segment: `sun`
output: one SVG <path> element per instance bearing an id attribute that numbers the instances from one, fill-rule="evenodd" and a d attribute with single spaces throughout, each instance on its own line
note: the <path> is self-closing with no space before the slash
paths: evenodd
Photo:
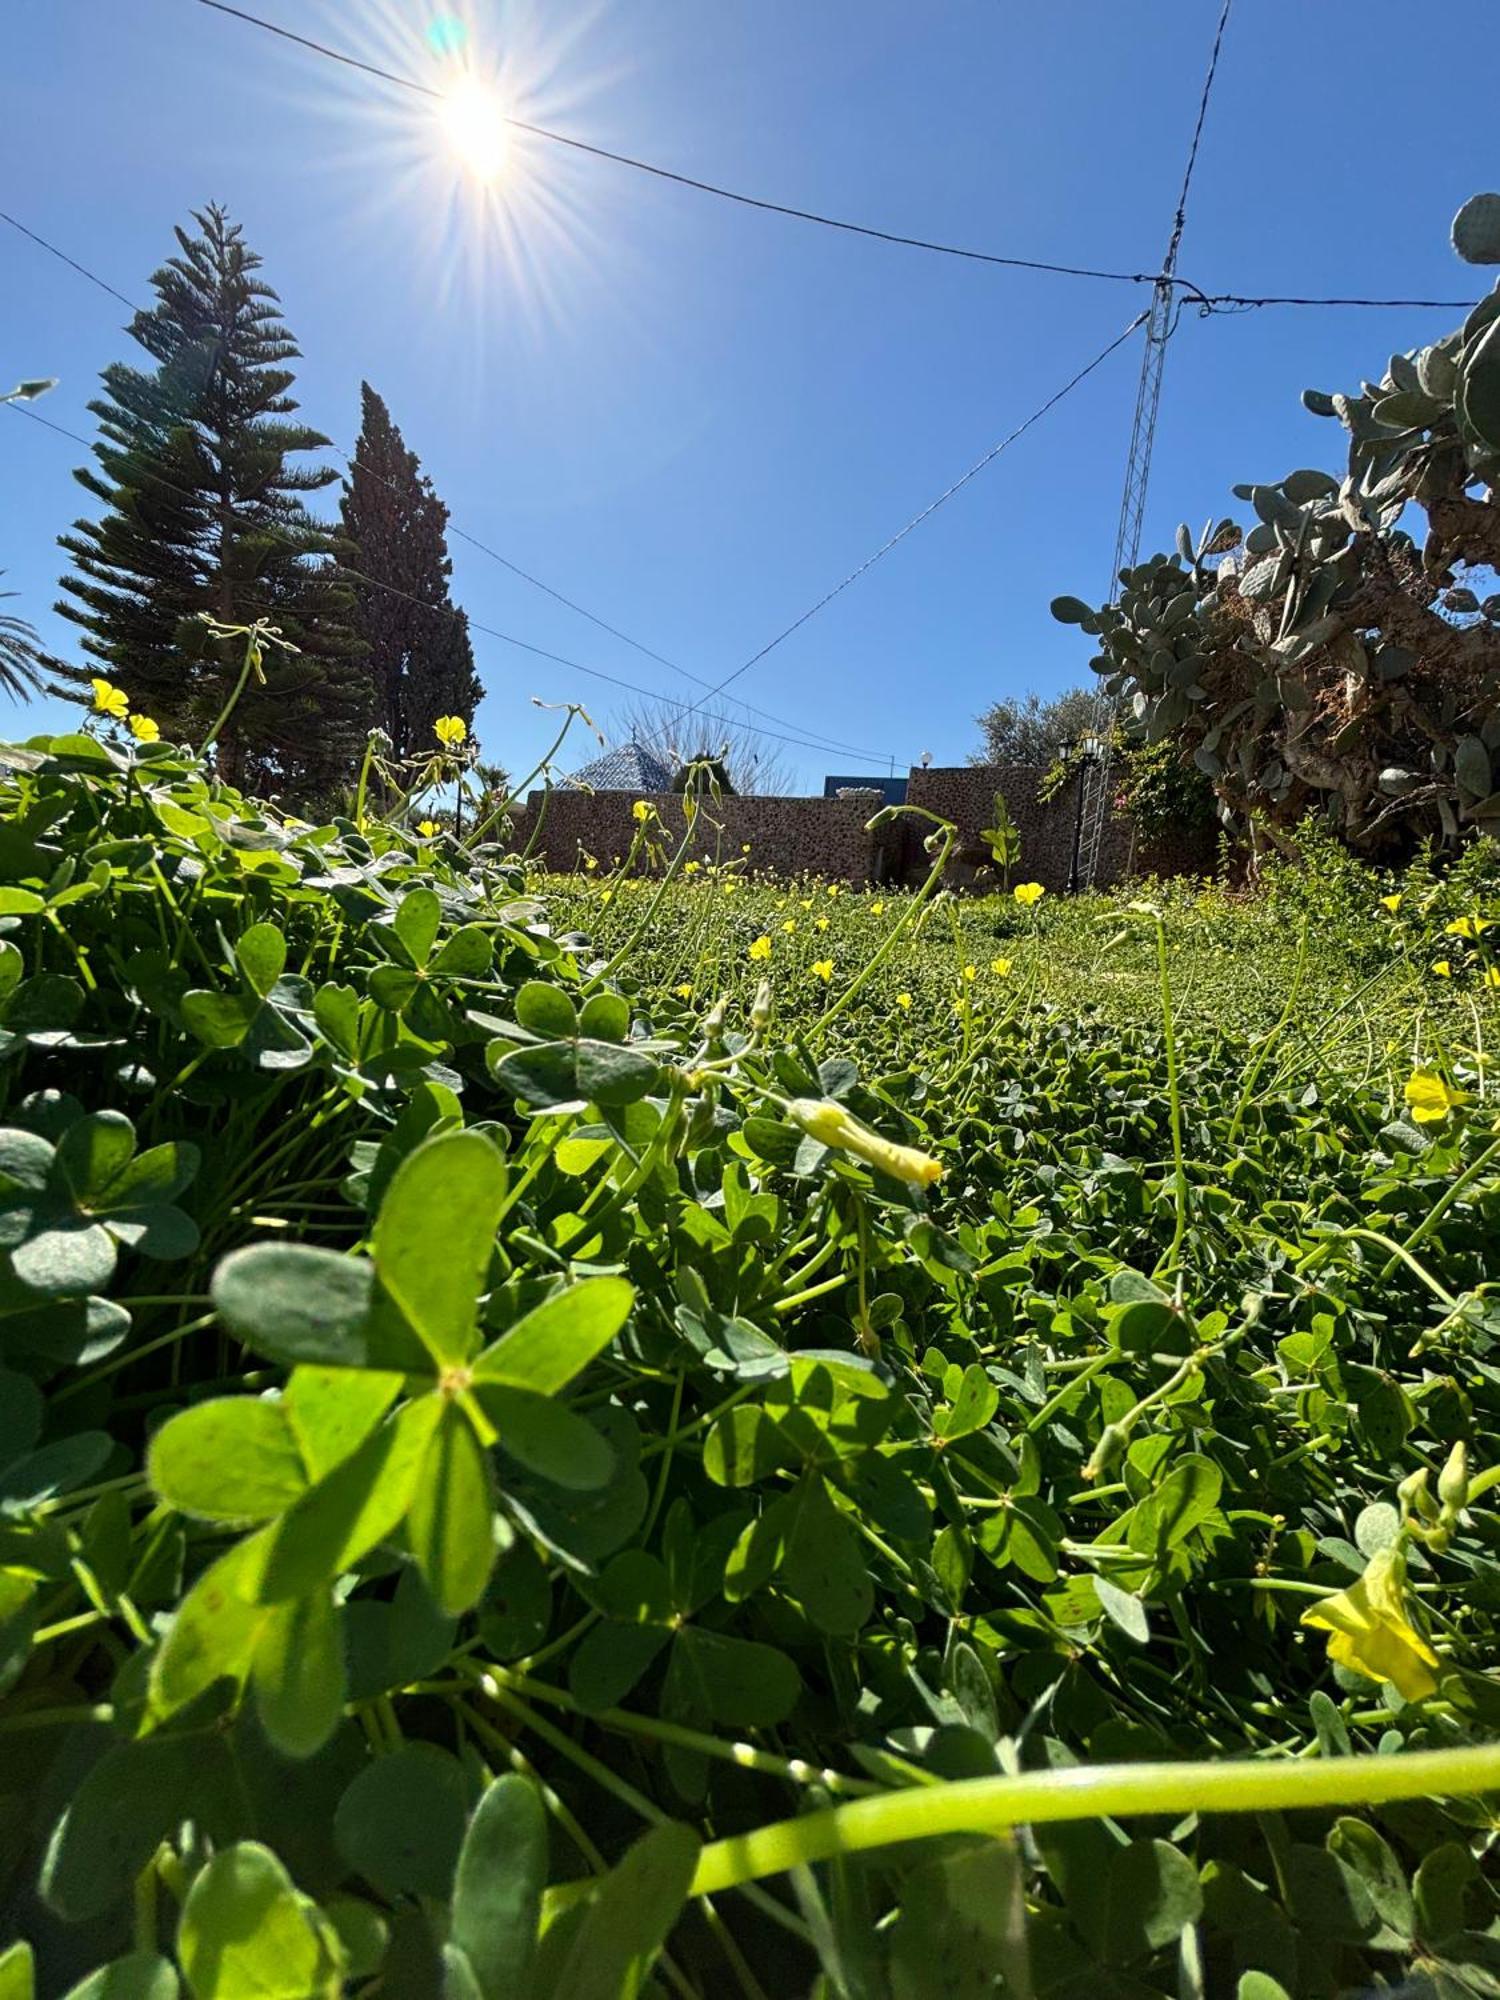
<path id="1" fill-rule="evenodd" d="M 510 137 L 506 113 L 495 90 L 471 75 L 456 84 L 444 95 L 439 115 L 450 150 L 474 178 L 488 186 L 498 180 L 506 168 L 510 153 Z"/>

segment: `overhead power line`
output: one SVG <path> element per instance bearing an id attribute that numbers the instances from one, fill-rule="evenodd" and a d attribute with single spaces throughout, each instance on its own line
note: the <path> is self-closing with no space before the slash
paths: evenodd
<path id="1" fill-rule="evenodd" d="M 655 700 L 670 700 L 661 692 L 563 655 L 475 619 L 458 607 L 433 604 L 383 580 L 334 559 L 327 566 L 329 572 L 411 604 L 430 615 L 450 620 L 465 620 L 469 629 L 594 680 Z M 738 716 L 704 710 L 705 718 L 749 734 L 829 755 L 830 745 L 807 737 L 779 732 L 743 722 Z M 93 444 L 84 436 L 16 402 L 5 406 L 90 451 Z M 840 743 L 831 747 L 872 768 L 891 764 L 891 755 L 854 749 Z M 153 473 L 153 487 L 192 500 L 200 497 L 175 482 Z M 232 508 L 228 519 L 242 526 L 257 527 L 264 525 Z"/>
<path id="2" fill-rule="evenodd" d="M 1396 298 L 1378 298 L 1343 296 L 1245 296 L 1233 294 L 1202 294 L 1185 280 L 1175 277 L 1170 282 L 1182 289 L 1185 304 L 1198 305 L 1206 311 L 1224 308 L 1250 309 L 1272 307 L 1392 309 L 1435 309 L 1469 311 L 1476 302 L 1472 299 Z"/>
<path id="3" fill-rule="evenodd" d="M 926 520 L 999 457 L 1074 390 L 1135 332 L 1148 315 L 1141 313 L 1046 400 L 862 562 L 719 683 L 703 699 L 713 699 L 749 671 L 870 570 Z M 685 708 L 678 723 L 701 707 L 700 703 Z"/>
<path id="4" fill-rule="evenodd" d="M 509 129 L 738 205 L 906 248 L 988 265 L 1128 284 L 1153 283 L 1155 274 L 1104 269 L 1085 265 L 1011 256 L 908 235 L 755 196 L 514 117 L 496 112 L 497 118 Z M 197 0 L 197 4 L 255 27 L 325 58 L 389 84 L 440 102 L 446 97 L 441 88 L 378 66 L 220 0 Z"/>
<path id="5" fill-rule="evenodd" d="M 448 532 L 595 626 L 707 691 L 712 685 L 708 679 L 685 668 L 643 643 L 517 564 L 449 518 Z M 2 209 L 0 219 L 133 312 L 145 310 L 82 263 Z M 718 719 L 746 732 L 767 735 L 830 755 L 837 753 L 884 763 L 892 759 L 836 739 L 822 738 L 815 731 L 783 736 L 772 730 L 760 730 L 752 723 L 737 717 Z M 356 467 L 394 492 L 394 484 L 366 462 L 336 446 L 329 447 L 352 469 Z M 738 703 L 749 712 L 796 732 L 795 721 L 752 703 Z M 653 700 L 671 703 L 674 698 L 664 690 L 654 690 L 620 679 L 617 684 Z M 30 410 L 22 410 L 41 424 L 91 449 L 89 441 Z"/>
<path id="6" fill-rule="evenodd" d="M 88 268 L 7 212 L 0 210 L 0 219 L 52 256 L 71 268 L 76 273 L 122 304 L 133 313 L 140 310 L 128 297 Z"/>
<path id="7" fill-rule="evenodd" d="M 745 193 L 497 111 L 498 120 L 516 131 L 734 204 L 904 248 L 998 267 L 1136 285 L 1156 285 L 1166 273 L 1159 271 L 1125 271 L 1069 262 L 1018 257 L 906 234 Z M 324 58 L 388 84 L 441 103 L 446 95 L 442 89 L 352 55 L 221 0 L 196 0 L 196 4 L 254 27 Z M 1208 296 L 1188 285 L 1200 303 L 1240 307 L 1265 306 L 1467 309 L 1474 301 L 1434 299 L 1327 298 L 1286 296 L 1247 298 L 1229 294 Z M 1179 206 L 1185 206 L 1202 125 L 1194 136 Z M 1174 277 L 1172 283 L 1187 286 L 1187 281 Z"/>

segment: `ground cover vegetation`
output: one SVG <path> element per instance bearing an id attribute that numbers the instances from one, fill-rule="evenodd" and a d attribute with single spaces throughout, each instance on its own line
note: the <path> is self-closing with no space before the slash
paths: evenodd
<path id="1" fill-rule="evenodd" d="M 1255 902 L 1195 889 L 1057 904 L 1017 869 L 1008 894 L 959 904 L 942 890 L 954 831 L 933 826 L 928 882 L 897 893 L 754 880 L 754 853 L 701 860 L 712 792 L 637 813 L 637 851 L 615 874 L 540 882 L 482 814 L 459 839 L 366 770 L 348 812 L 312 824 L 253 802 L 155 732 L 101 679 L 92 730 L 6 750 L 0 763 L 0 1727 L 1 1993 L 232 2000 L 252 1994 L 914 1996 L 1492 1994 L 1500 1990 L 1494 1835 L 1500 1382 L 1490 1252 L 1499 1202 L 1491 856 L 1384 878 L 1333 851 L 1276 875 Z M 438 717 L 420 782 L 466 782 L 463 721 Z"/>

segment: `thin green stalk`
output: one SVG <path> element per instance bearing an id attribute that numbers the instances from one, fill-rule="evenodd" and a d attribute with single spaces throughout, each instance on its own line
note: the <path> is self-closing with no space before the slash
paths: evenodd
<path id="1" fill-rule="evenodd" d="M 639 922 L 602 967 L 581 985 L 580 992 L 586 995 L 599 988 L 630 955 L 650 928 L 670 886 L 682 867 L 694 842 L 697 829 L 697 814 L 691 812 L 684 837 L 662 877 Z"/>
<path id="2" fill-rule="evenodd" d="M 786 1758 L 740 1740 L 727 1741 L 663 1718 L 636 1714 L 616 1707 L 589 1712 L 588 1720 L 597 1727 L 665 1743 L 799 1785 L 813 1785 L 848 1796 L 870 1796 L 882 1793 L 884 1788 L 873 1781 L 855 1778 L 796 1758 Z M 515 1670 L 490 1663 L 475 1663 L 473 1670 L 482 1682 L 496 1678 L 529 1699 L 577 1712 L 578 1703 L 561 1689 L 551 1687 Z"/>
<path id="3" fill-rule="evenodd" d="M 1307 954 L 1308 924 L 1304 918 L 1297 959 L 1287 999 L 1278 1020 L 1263 1038 L 1249 1069 L 1225 1138 L 1226 1150 L 1236 1143 L 1242 1120 L 1252 1099 L 1261 1074 L 1272 1050 L 1281 1037 L 1292 1018 L 1300 995 Z"/>
<path id="4" fill-rule="evenodd" d="M 93 1705 L 77 1705 L 24 1711 L 0 1717 L 0 1734 L 20 1732 L 36 1728 L 70 1725 L 89 1722 L 112 1723 L 116 1712 L 110 1703 Z"/>
<path id="5" fill-rule="evenodd" d="M 787 1314 L 816 1299 L 825 1296 L 842 1287 L 848 1282 L 849 1273 L 841 1272 L 817 1284 L 782 1298 L 775 1302 L 771 1309 L 775 1315 L 780 1316 Z"/>
<path id="6" fill-rule="evenodd" d="M 1379 1274 L 1381 1282 L 1386 1282 L 1393 1274 L 1402 1253 L 1409 1253 L 1428 1236 L 1458 1199 L 1493 1160 L 1500 1156 L 1500 1138 L 1497 1138 L 1460 1174 L 1406 1238 L 1399 1252 L 1393 1253 Z"/>
<path id="7" fill-rule="evenodd" d="M 815 1044 L 832 1021 L 847 1008 L 894 951 L 898 943 L 917 921 L 924 906 L 936 889 L 952 851 L 958 831 L 956 826 L 920 808 L 904 806 L 886 809 L 869 823 L 872 829 L 887 816 L 908 812 L 930 820 L 940 829 L 939 849 L 929 874 L 901 917 L 863 968 L 831 1003 L 808 1031 L 805 1039 L 809 1047 Z"/>
<path id="8" fill-rule="evenodd" d="M 1318 1266 L 1342 1240 L 1368 1241 L 1388 1251 L 1393 1259 L 1404 1263 L 1451 1313 L 1457 1309 L 1457 1301 L 1405 1247 L 1381 1232 L 1361 1227 L 1351 1227 L 1340 1230 L 1324 1239 L 1312 1249 L 1297 1267 L 1299 1278 Z"/>
<path id="9" fill-rule="evenodd" d="M 261 654 L 260 641 L 261 636 L 258 624 L 243 629 L 245 638 L 244 658 L 239 676 L 227 701 L 211 726 L 202 744 L 200 754 L 205 756 L 214 745 L 238 704 L 253 668 L 263 681 L 260 665 Z"/>
<path id="10" fill-rule="evenodd" d="M 1156 933 L 1159 989 L 1168 1079 L 1169 1109 L 1174 1167 L 1174 1197 L 1175 1221 L 1173 1238 L 1166 1256 L 1157 1269 L 1157 1278 L 1170 1273 L 1177 1274 L 1176 1293 L 1181 1297 L 1181 1274 L 1177 1270 L 1177 1262 L 1186 1231 L 1188 1212 L 1188 1184 L 1184 1158 L 1179 1070 L 1171 991 L 1165 922 L 1159 911 L 1153 913 Z"/>
<path id="11" fill-rule="evenodd" d="M 1500 1744 L 1389 1755 L 1365 1754 L 1306 1762 L 1270 1763 L 1245 1759 L 1106 1765 L 972 1779 L 858 1800 L 714 1842 L 702 1852 L 691 1893 L 713 1893 L 835 1856 L 955 1833 L 996 1834 L 1016 1826 L 1124 1816 L 1296 1811 L 1377 1804 L 1402 1799 L 1482 1795 L 1500 1788 Z"/>

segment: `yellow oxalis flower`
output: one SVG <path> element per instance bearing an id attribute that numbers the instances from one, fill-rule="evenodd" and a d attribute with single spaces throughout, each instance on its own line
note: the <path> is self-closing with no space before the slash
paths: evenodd
<path id="1" fill-rule="evenodd" d="M 434 732 L 438 740 L 445 748 L 454 749 L 464 744 L 468 735 L 467 726 L 460 717 L 448 715 L 437 718 L 434 724 Z"/>
<path id="2" fill-rule="evenodd" d="M 1476 939 L 1486 930 L 1492 926 L 1491 920 L 1481 918 L 1476 915 L 1457 918 L 1445 926 L 1445 934 L 1465 939 Z"/>
<path id="3" fill-rule="evenodd" d="M 124 720 L 128 711 L 128 698 L 124 690 L 114 686 L 102 678 L 94 677 L 90 679 L 93 692 L 93 711 L 118 720 Z"/>
<path id="4" fill-rule="evenodd" d="M 1432 1070 L 1418 1069 L 1408 1080 L 1404 1089 L 1404 1097 L 1412 1118 L 1419 1124 L 1440 1122 L 1448 1116 L 1451 1110 L 1464 1101 L 1462 1093 L 1454 1090 L 1440 1074 Z"/>
<path id="5" fill-rule="evenodd" d="M 972 983 L 977 977 L 977 966 L 969 962 L 963 968 L 963 978 L 966 983 Z"/>
<path id="6" fill-rule="evenodd" d="M 692 997 L 693 989 L 690 983 L 684 982 L 677 985 L 674 990 L 677 996 L 686 1001 Z"/>
<path id="7" fill-rule="evenodd" d="M 794 1099 L 787 1105 L 788 1117 L 804 1132 L 824 1144 L 849 1153 L 897 1179 L 920 1185 L 930 1185 L 942 1176 L 941 1162 L 917 1149 L 894 1143 L 864 1126 L 840 1104 L 832 1100 Z"/>
<path id="8" fill-rule="evenodd" d="M 840 892 L 840 885 L 836 884 L 830 884 L 827 889 L 827 894 L 829 898 L 836 898 Z"/>
<path id="9" fill-rule="evenodd" d="M 701 868 L 701 864 L 695 860 L 689 860 L 684 865 L 684 874 L 691 874 L 700 872 Z"/>
<path id="10" fill-rule="evenodd" d="M 644 824 L 651 817 L 653 809 L 647 801 L 637 800 L 631 805 L 632 817 L 638 823 Z"/>
<path id="11" fill-rule="evenodd" d="M 748 855 L 751 851 L 751 845 L 748 841 L 742 844 L 741 853 Z"/>
<path id="12" fill-rule="evenodd" d="M 724 883 L 722 892 L 725 896 L 729 896 L 737 892 L 742 885 L 736 880 L 729 880 Z"/>
<path id="13" fill-rule="evenodd" d="M 908 992 L 901 992 L 896 997 L 896 1003 L 901 1009 L 909 1011 L 912 1004 L 912 995 Z"/>
<path id="14" fill-rule="evenodd" d="M 768 960 L 772 954 L 772 942 L 769 936 L 763 934 L 754 940 L 748 949 L 748 957 L 753 961 L 761 961 Z"/>
<path id="15" fill-rule="evenodd" d="M 1451 978 L 1452 969 L 1450 961 L 1443 959 L 1435 962 L 1431 968 L 1434 975 L 1441 978 Z"/>
<path id="16" fill-rule="evenodd" d="M 811 971 L 826 984 L 832 978 L 834 970 L 834 963 L 831 959 L 812 962 Z"/>
<path id="17" fill-rule="evenodd" d="M 612 900 L 614 892 L 611 888 L 606 888 L 601 891 L 600 898 L 601 904 L 606 905 Z"/>
<path id="18" fill-rule="evenodd" d="M 152 717 L 132 713 L 128 718 L 128 726 L 132 736 L 138 743 L 149 744 L 160 740 L 160 727 Z"/>
<path id="19" fill-rule="evenodd" d="M 1005 957 L 997 957 L 991 961 L 990 970 L 997 977 L 1004 978 L 1008 976 L 1012 968 L 1012 961 Z"/>
<path id="20" fill-rule="evenodd" d="M 884 900 L 877 900 L 872 903 L 871 908 L 872 914 L 878 916 L 884 913 L 885 905 Z"/>
<path id="21" fill-rule="evenodd" d="M 425 819 L 418 824 L 417 830 L 420 836 L 426 839 L 434 838 L 439 830 L 438 824 L 430 819 Z"/>
<path id="22" fill-rule="evenodd" d="M 1392 914 L 1398 913 L 1402 900 L 1402 895 L 1398 892 L 1379 898 L 1382 907 Z"/>
<path id="23" fill-rule="evenodd" d="M 801 900 L 800 907 L 805 910 L 810 910 L 813 906 L 813 902 L 810 897 Z"/>
<path id="24" fill-rule="evenodd" d="M 815 922 L 815 928 L 820 932 L 826 932 L 829 928 L 829 919 L 826 917 L 819 917 Z"/>
<path id="25" fill-rule="evenodd" d="M 1394 1549 L 1384 1549 L 1371 1558 L 1362 1577 L 1353 1587 L 1313 1604 L 1301 1617 L 1300 1624 L 1329 1632 L 1329 1658 L 1377 1682 L 1391 1681 L 1406 1701 L 1419 1701 L 1437 1691 L 1439 1659 L 1407 1617 L 1403 1560 Z"/>
<path id="26" fill-rule="evenodd" d="M 784 933 L 790 934 L 795 932 L 797 928 L 797 919 L 793 918 L 785 920 L 780 927 Z"/>
<path id="27" fill-rule="evenodd" d="M 1017 884 L 1013 891 L 1014 900 L 1023 907 L 1031 907 L 1040 901 L 1046 892 L 1043 885 L 1035 882 Z"/>

